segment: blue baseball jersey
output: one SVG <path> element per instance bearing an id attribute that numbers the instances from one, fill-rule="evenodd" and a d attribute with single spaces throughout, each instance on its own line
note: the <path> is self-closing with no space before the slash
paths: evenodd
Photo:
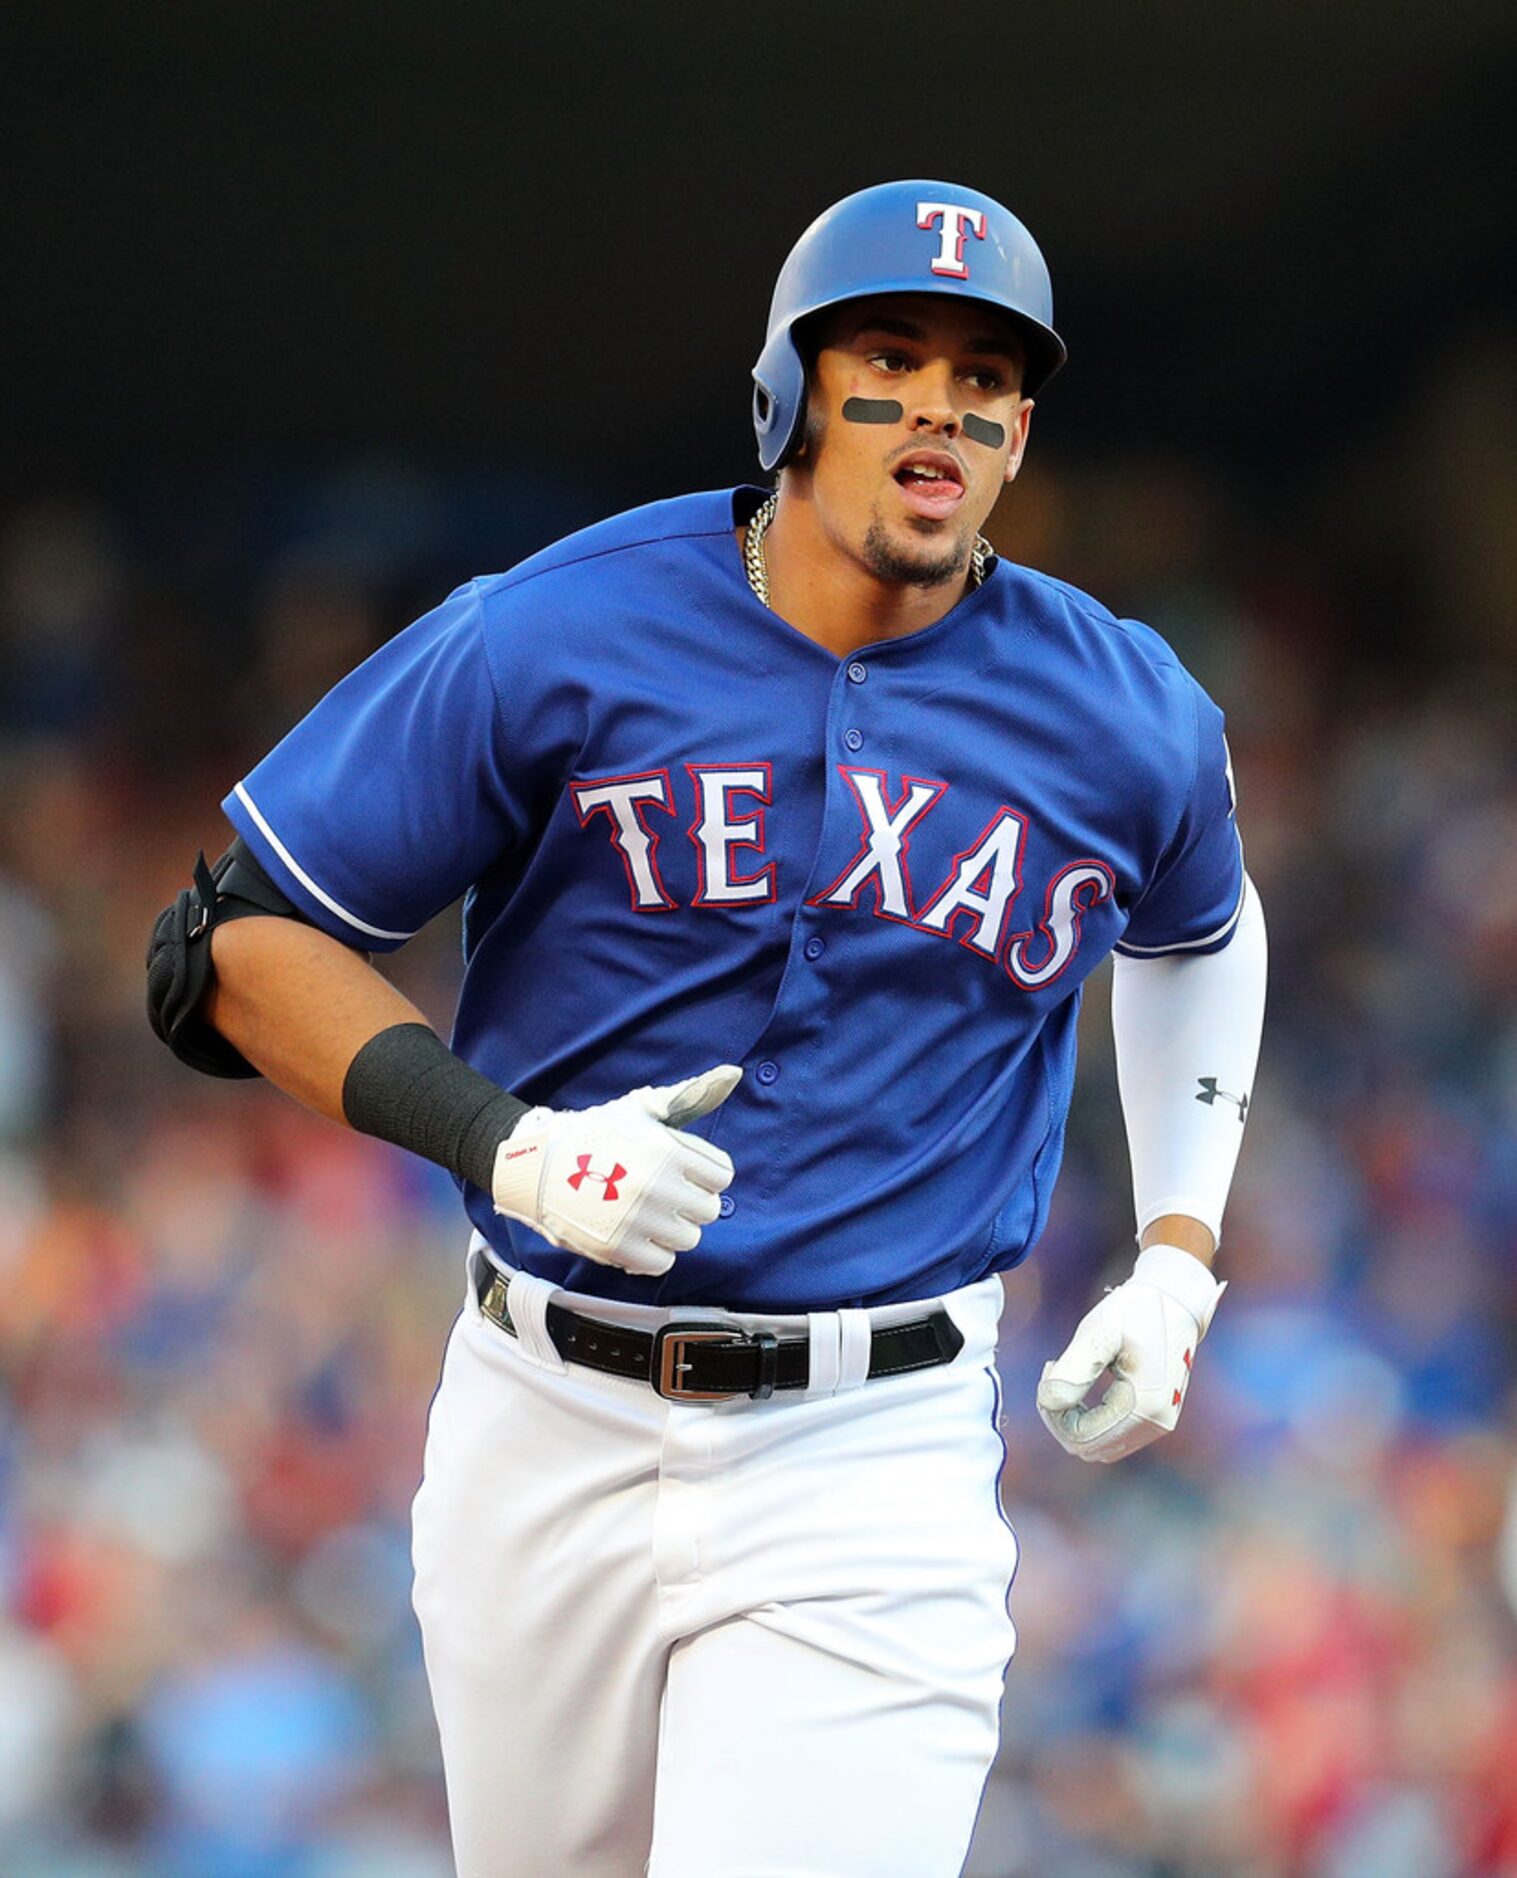
<path id="1" fill-rule="evenodd" d="M 1220 713 L 1159 637 L 1062 583 L 1005 561 L 933 627 L 838 658 L 763 607 L 748 587 L 733 532 L 762 491 L 700 493 L 627 513 L 566 539 L 504 574 L 472 581 L 387 644 L 334 689 L 226 798 L 228 816 L 290 898 L 327 933 L 368 950 L 394 949 L 462 893 L 465 961 L 453 1047 L 484 1074 L 535 1104 L 582 1107 L 731 1060 L 747 1071 L 736 1093 L 697 1129 L 725 1147 L 737 1169 L 721 1215 L 662 1278 L 637 1277 L 556 1249 L 466 1185 L 468 1215 L 506 1261 L 581 1292 L 782 1313 L 931 1297 L 1017 1263 L 1040 1234 L 1061 1156 L 1083 979 L 1107 953 L 1199 953 L 1227 943 L 1242 901 L 1242 866 Z"/>

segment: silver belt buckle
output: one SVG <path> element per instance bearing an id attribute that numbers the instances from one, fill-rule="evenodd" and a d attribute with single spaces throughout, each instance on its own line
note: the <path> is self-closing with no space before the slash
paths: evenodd
<path id="1" fill-rule="evenodd" d="M 655 1334 L 652 1353 L 650 1381 L 658 1394 L 665 1399 L 677 1401 L 726 1401 L 749 1392 L 742 1390 L 696 1390 L 685 1385 L 681 1379 L 692 1366 L 686 1359 L 686 1347 L 697 1344 L 718 1344 L 745 1348 L 753 1341 L 743 1333 L 729 1327 L 702 1326 L 676 1322 L 664 1325 Z"/>

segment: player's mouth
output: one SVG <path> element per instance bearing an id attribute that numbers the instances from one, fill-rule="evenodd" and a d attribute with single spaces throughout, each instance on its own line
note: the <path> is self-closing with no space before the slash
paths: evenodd
<path id="1" fill-rule="evenodd" d="M 908 510 L 931 519 L 941 519 L 952 513 L 965 494 L 963 473 L 955 458 L 943 451 L 913 450 L 892 471 L 893 478 L 904 494 Z"/>

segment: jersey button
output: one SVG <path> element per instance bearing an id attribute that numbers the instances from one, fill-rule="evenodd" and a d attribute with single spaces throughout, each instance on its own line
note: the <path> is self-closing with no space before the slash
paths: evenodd
<path id="1" fill-rule="evenodd" d="M 860 661 L 854 660 L 849 663 L 846 668 L 846 674 L 849 681 L 855 684 L 865 683 L 868 673 L 866 665 Z"/>
<path id="2" fill-rule="evenodd" d="M 769 1059 L 758 1064 L 756 1071 L 757 1080 L 763 1085 L 771 1085 L 777 1080 L 780 1072 L 778 1064 Z"/>
<path id="3" fill-rule="evenodd" d="M 857 728 L 850 728 L 843 733 L 843 741 L 846 748 L 851 752 L 856 752 L 861 749 L 864 741 L 862 733 Z"/>
<path id="4" fill-rule="evenodd" d="M 735 1209 L 735 1203 L 730 1194 L 724 1194 L 720 1197 L 719 1206 L 719 1215 L 723 1218 L 731 1217 Z"/>
<path id="5" fill-rule="evenodd" d="M 808 960 L 815 961 L 822 956 L 826 948 L 825 941 L 820 937 L 814 936 L 807 941 L 804 948 L 804 955 Z"/>

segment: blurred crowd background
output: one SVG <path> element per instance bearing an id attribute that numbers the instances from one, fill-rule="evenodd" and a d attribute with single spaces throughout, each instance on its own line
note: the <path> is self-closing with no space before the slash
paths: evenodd
<path id="1" fill-rule="evenodd" d="M 152 1040 L 142 1010 L 144 948 L 155 913 L 227 838 L 216 805 L 231 784 L 344 670 L 455 585 L 621 505 L 749 476 L 743 386 L 773 268 L 803 222 L 845 189 L 920 165 L 944 114 L 906 138 L 844 85 L 782 165 L 781 60 L 740 82 L 738 26 L 667 10 L 584 62 L 567 42 L 505 46 L 505 15 L 372 12 L 367 36 L 323 3 L 292 42 L 257 36 L 258 6 L 131 43 L 121 15 L 59 6 L 46 29 L 0 23 L 0 67 L 32 256 L 7 270 L 17 415 L 0 448 L 0 1864 L 2 1878 L 441 1878 L 450 1870 L 437 1748 L 409 1605 L 408 1512 L 438 1360 L 462 1285 L 461 1211 L 446 1176 L 305 1116 L 264 1086 L 197 1079 Z M 1125 1160 L 1100 975 L 1091 987 L 1071 1149 L 1044 1245 L 1007 1283 L 1005 1502 L 1023 1545 L 1005 1732 L 968 1871 L 981 1878 L 1515 1878 L 1517 1850 L 1517 382 L 1497 93 L 1515 42 L 1497 7 L 1450 0 L 1424 30 L 1389 0 L 1361 10 L 1240 4 L 1207 45 L 1176 9 L 1060 8 L 1024 103 L 1039 137 L 981 119 L 928 164 L 1010 197 L 1049 247 L 1074 359 L 1037 414 L 1029 469 L 996 515 L 996 545 L 1165 632 L 1228 712 L 1248 854 L 1272 927 L 1271 1020 L 1222 1262 L 1230 1282 L 1178 1433 L 1120 1469 L 1082 1469 L 1048 1440 L 1031 1405 L 1037 1371 L 1131 1249 Z M 813 7 L 787 40 L 794 100 L 816 104 L 818 70 L 881 73 L 912 44 L 916 13 L 887 0 L 864 21 Z M 445 1027 L 459 943 L 449 915 L 394 960 L 396 979 Z M 498 115 L 459 108 L 486 50 L 500 83 Z M 616 209 L 586 241 L 585 192 Z"/>

